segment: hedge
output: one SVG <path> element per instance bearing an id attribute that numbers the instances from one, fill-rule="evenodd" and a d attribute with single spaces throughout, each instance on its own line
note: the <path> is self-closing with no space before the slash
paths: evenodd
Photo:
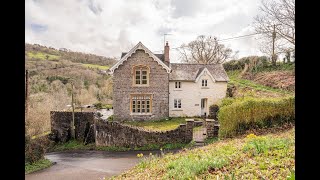
<path id="1" fill-rule="evenodd" d="M 234 100 L 228 99 L 220 108 L 218 114 L 218 118 L 220 123 L 219 136 L 222 137 L 228 137 L 240 134 L 251 128 L 255 128 L 270 127 L 286 123 L 295 121 L 295 97 L 290 97 L 288 98 L 265 98 L 261 99 L 253 98 L 246 98 L 242 100 Z"/>

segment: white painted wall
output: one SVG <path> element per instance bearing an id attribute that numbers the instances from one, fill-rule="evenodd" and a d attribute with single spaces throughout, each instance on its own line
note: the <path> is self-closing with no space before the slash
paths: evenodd
<path id="1" fill-rule="evenodd" d="M 181 89 L 175 89 L 175 81 L 170 81 L 169 84 L 169 117 L 186 116 L 201 116 L 201 98 L 208 98 L 206 111 L 208 115 L 210 105 L 218 103 L 226 96 L 227 82 L 214 82 L 208 74 L 203 74 L 197 82 L 191 81 L 193 82 L 181 81 Z M 174 99 L 181 99 L 181 109 L 174 109 Z M 203 88 L 201 83 L 203 78 L 208 80 L 208 88 Z M 198 104 L 198 106 L 195 105 Z"/>

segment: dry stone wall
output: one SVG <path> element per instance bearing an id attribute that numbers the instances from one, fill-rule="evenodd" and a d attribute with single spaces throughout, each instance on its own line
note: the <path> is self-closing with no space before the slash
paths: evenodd
<path id="1" fill-rule="evenodd" d="M 116 121 L 111 122 L 105 121 L 99 118 L 95 118 L 95 132 L 96 146 L 108 146 L 129 147 L 131 148 L 144 146 L 150 144 L 155 144 L 162 145 L 172 143 L 187 143 L 192 141 L 192 134 L 193 122 L 191 123 L 182 124 L 177 128 L 173 130 L 167 131 L 149 131 L 145 129 L 129 125 L 122 124 Z"/>
<path id="2" fill-rule="evenodd" d="M 72 112 L 60 111 L 52 111 L 50 112 L 51 120 L 51 132 L 52 132 L 49 138 L 57 142 L 64 142 L 68 141 L 71 137 L 71 131 Z M 74 117 L 75 115 L 75 131 L 76 139 L 84 142 L 86 137 L 90 137 L 86 141 L 87 143 L 92 142 L 94 142 L 94 131 L 90 131 L 90 127 L 93 127 L 94 119 L 94 112 L 75 112 Z M 92 133 L 90 134 L 88 136 L 88 133 Z"/>

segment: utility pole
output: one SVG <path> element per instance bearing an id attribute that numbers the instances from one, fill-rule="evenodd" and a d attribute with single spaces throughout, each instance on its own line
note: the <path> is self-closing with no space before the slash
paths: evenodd
<path id="1" fill-rule="evenodd" d="M 28 70 L 26 70 L 25 75 L 25 115 L 26 117 L 24 118 L 27 118 L 28 110 Z"/>
<path id="2" fill-rule="evenodd" d="M 71 135 L 74 140 L 75 138 L 75 130 L 74 121 L 75 123 L 74 118 L 74 87 L 73 82 L 71 83 L 72 89 L 71 93 L 72 99 L 72 114 L 71 129 Z"/>
<path id="3" fill-rule="evenodd" d="M 28 70 L 26 70 L 25 75 L 25 134 L 27 134 L 27 126 L 28 120 L 27 122 L 28 112 L 28 75 L 29 77 L 28 72 Z"/>
<path id="4" fill-rule="evenodd" d="M 276 39 L 275 25 L 273 25 L 272 41 L 272 64 L 275 65 L 276 65 L 275 54 L 275 37 Z"/>

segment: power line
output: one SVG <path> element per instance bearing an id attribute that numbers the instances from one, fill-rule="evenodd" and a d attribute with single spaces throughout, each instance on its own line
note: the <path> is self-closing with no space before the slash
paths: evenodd
<path id="1" fill-rule="evenodd" d="M 218 40 L 216 41 L 222 41 L 234 39 L 240 38 L 244 37 L 251 36 L 259 34 L 262 34 L 260 33 L 255 33 L 251 34 L 245 35 L 234 37 L 224 39 Z"/>
<path id="2" fill-rule="evenodd" d="M 223 39 L 217 40 L 218 42 L 223 41 L 235 39 L 246 37 L 253 36 L 259 34 L 263 34 L 261 33 L 252 33 L 254 34 L 249 34 L 240 36 L 232 37 Z M 170 48 L 172 50 L 173 49 L 177 49 L 185 47 L 188 47 L 186 46 L 182 46 L 178 47 Z M 156 52 L 162 52 L 162 50 L 157 50 L 159 51 L 153 51 Z"/>

